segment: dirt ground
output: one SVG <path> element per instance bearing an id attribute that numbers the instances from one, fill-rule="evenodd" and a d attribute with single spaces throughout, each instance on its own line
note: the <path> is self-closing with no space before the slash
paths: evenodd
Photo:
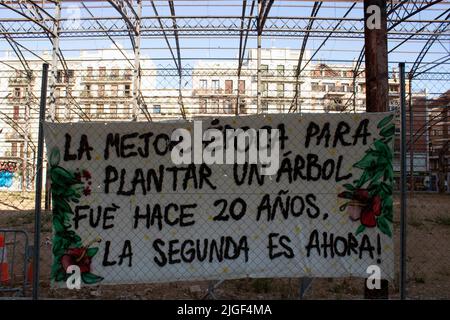
<path id="1" fill-rule="evenodd" d="M 450 299 L 450 195 L 416 193 L 408 198 L 407 241 L 406 253 L 407 259 L 407 296 L 412 299 Z M 49 276 L 51 260 L 51 213 L 44 212 L 42 218 L 41 249 L 41 289 L 40 294 L 42 298 L 59 299 L 195 299 L 206 298 L 209 282 L 182 282 L 159 284 L 121 285 L 106 285 L 85 287 L 80 290 L 56 289 L 50 288 Z M 217 299 L 299 299 L 300 279 L 243 279 L 226 281 L 217 286 L 213 293 Z M 27 231 L 30 240 L 33 240 L 33 215 L 34 199 L 32 194 L 16 194 L 0 192 L 0 229 L 21 229 Z M 340 279 L 322 278 L 313 280 L 303 299 L 363 299 L 363 279 L 348 278 Z M 389 284 L 390 299 L 399 298 L 399 232 L 400 228 L 399 209 L 399 198 L 395 197 L 395 210 L 394 226 L 395 230 L 396 268 L 396 279 Z M 23 271 L 17 270 L 15 275 L 16 285 L 21 282 Z M 31 294 L 28 288 L 27 295 Z M 6 296 L 4 292 L 0 296 Z"/>

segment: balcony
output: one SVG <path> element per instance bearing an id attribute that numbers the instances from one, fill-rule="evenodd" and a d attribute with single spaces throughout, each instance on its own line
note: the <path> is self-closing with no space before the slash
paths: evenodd
<path id="1" fill-rule="evenodd" d="M 202 89 L 194 89 L 193 91 L 193 95 L 196 96 L 233 96 L 237 94 L 229 90 L 219 89 L 206 89 L 200 88 Z"/>
<path id="2" fill-rule="evenodd" d="M 292 83 L 297 81 L 296 75 L 294 71 L 284 71 L 276 70 L 270 71 L 262 70 L 261 73 L 261 80 L 265 82 L 285 82 Z M 253 76 L 254 78 L 254 82 L 258 81 L 257 80 L 257 76 Z M 304 81 L 299 78 L 299 83 L 303 83 Z"/>
<path id="3" fill-rule="evenodd" d="M 96 83 L 103 82 L 113 83 L 118 82 L 116 83 L 131 82 L 132 80 L 132 76 L 131 74 L 127 74 L 119 75 L 111 74 L 109 75 L 101 75 L 97 76 L 91 75 L 83 76 L 82 78 L 82 82 L 92 83 Z"/>
<path id="4" fill-rule="evenodd" d="M 13 131 L 5 134 L 5 142 L 10 142 L 8 143 L 15 142 L 23 142 L 24 140 L 24 139 L 20 134 L 15 131 Z"/>
<path id="5" fill-rule="evenodd" d="M 8 82 L 9 86 L 25 86 L 29 84 L 28 78 L 24 77 L 12 77 L 8 79 Z M 34 81 L 34 78 L 31 79 L 31 85 Z"/>

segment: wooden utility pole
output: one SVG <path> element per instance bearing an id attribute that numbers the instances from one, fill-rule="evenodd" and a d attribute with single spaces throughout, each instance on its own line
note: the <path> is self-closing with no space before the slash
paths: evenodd
<path id="1" fill-rule="evenodd" d="M 386 0 L 364 0 L 365 41 L 365 66 L 366 88 L 366 112 L 383 112 L 388 111 L 388 61 L 387 38 L 387 23 Z M 381 280 L 381 289 L 368 289 L 364 280 L 364 295 L 366 299 L 388 299 L 388 286 L 389 284 L 387 280 Z"/>
<path id="2" fill-rule="evenodd" d="M 386 0 L 364 0 L 365 29 L 365 65 L 366 87 L 366 112 L 383 112 L 388 111 L 388 61 L 387 38 L 387 23 Z M 371 6 L 375 6 L 379 7 L 380 17 L 374 16 L 374 12 L 370 10 Z M 379 19 L 379 25 L 373 26 L 369 25 L 375 19 Z"/>

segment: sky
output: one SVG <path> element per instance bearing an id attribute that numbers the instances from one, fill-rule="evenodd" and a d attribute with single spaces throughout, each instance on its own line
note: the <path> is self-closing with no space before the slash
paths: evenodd
<path id="1" fill-rule="evenodd" d="M 237 59 L 240 38 L 223 36 L 205 37 L 198 36 L 193 38 L 182 37 L 180 40 L 181 54 L 184 67 L 193 67 L 198 60 L 216 60 Z M 230 0 L 196 1 L 174 0 L 175 8 L 177 16 L 240 16 L 242 9 L 242 1 Z M 332 62 L 350 63 L 358 57 L 363 45 L 363 39 L 330 38 L 324 47 L 320 50 L 315 59 Z M 61 38 L 60 45 L 66 58 L 74 58 L 80 55 L 80 50 L 96 50 L 104 48 L 111 48 L 112 42 L 106 38 Z M 141 43 L 142 51 L 142 57 L 153 60 L 155 65 L 162 68 L 174 65 L 171 55 L 163 38 L 143 38 Z M 299 1 L 275 1 L 270 12 L 269 16 L 297 17 L 310 17 L 313 2 Z M 407 62 L 407 71 L 426 42 L 412 39 L 389 54 L 390 70 L 400 62 Z M 271 37 L 267 34 L 263 34 L 262 41 L 262 48 L 285 48 L 300 49 L 303 37 Z M 319 17 L 332 17 L 341 18 L 352 4 L 347 2 L 324 2 L 318 14 Z M 439 41 L 434 44 L 425 58 L 424 63 L 433 61 L 439 58 L 449 56 L 450 48 L 450 41 Z M 107 2 L 86 2 L 94 16 L 119 18 L 119 15 Z M 80 2 L 63 2 L 62 18 L 75 18 L 79 16 L 90 16 Z M 20 39 L 18 42 L 39 55 L 44 50 L 50 52 L 51 48 L 49 39 Z M 450 4 L 447 0 L 443 5 L 434 6 L 414 16 L 413 20 L 428 20 L 433 19 L 446 10 L 450 8 Z M 170 16 L 170 11 L 166 1 L 155 1 L 159 16 Z M 323 38 L 310 38 L 306 47 L 312 52 L 322 43 Z M 361 19 L 363 15 L 362 4 L 358 4 L 347 17 Z M 115 42 L 127 49 L 132 48 L 128 37 L 114 37 Z M 143 16 L 155 16 L 149 1 L 144 1 Z M 9 10 L 1 9 L 0 16 L 7 18 L 18 18 L 17 14 Z M 4 56 L 10 48 L 5 40 L 0 40 L 0 56 Z M 249 37 L 247 48 L 256 48 L 257 44 L 255 37 Z M 170 45 L 175 49 L 175 43 L 173 35 L 168 32 Z M 450 62 L 439 67 L 440 71 L 444 70 L 449 71 Z M 399 41 L 389 40 L 389 49 L 393 48 Z M 251 0 L 249 0 L 246 13 L 249 16 Z M 27 52 L 25 56 L 32 57 Z M 54 11 L 49 7 L 48 12 Z"/>

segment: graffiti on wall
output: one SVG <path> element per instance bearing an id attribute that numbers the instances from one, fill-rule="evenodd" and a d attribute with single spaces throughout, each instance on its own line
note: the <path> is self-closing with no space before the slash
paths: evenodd
<path id="1" fill-rule="evenodd" d="M 11 188 L 13 184 L 14 177 L 17 170 L 17 163 L 12 161 L 3 161 L 1 162 L 0 163 L 0 187 Z"/>

